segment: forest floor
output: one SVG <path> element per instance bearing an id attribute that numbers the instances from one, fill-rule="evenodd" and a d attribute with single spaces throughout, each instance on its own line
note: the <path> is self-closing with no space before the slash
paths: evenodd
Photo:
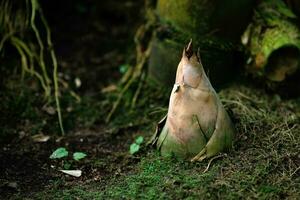
<path id="1" fill-rule="evenodd" d="M 2 176 L 0 180 L 1 199 L 146 199 L 238 199 L 242 198 L 277 199 L 298 199 L 300 194 L 300 158 L 299 154 L 300 128 L 299 122 L 300 108 L 300 99 L 282 100 L 278 95 L 267 95 L 264 91 L 243 85 L 233 85 L 220 92 L 221 98 L 227 109 L 231 109 L 237 133 L 234 149 L 221 157 L 211 162 L 208 171 L 209 159 L 197 164 L 179 160 L 173 157 L 166 158 L 160 157 L 156 150 L 150 147 L 146 147 L 145 143 L 154 131 L 155 124 L 166 110 L 159 108 L 160 102 L 147 104 L 147 108 L 139 108 L 132 113 L 118 114 L 119 121 L 108 125 L 96 123 L 88 128 L 80 128 L 69 131 L 66 137 L 53 136 L 46 142 L 38 142 L 32 137 L 32 133 L 26 131 L 26 127 L 19 128 L 18 136 L 1 147 L 0 154 Z M 86 153 L 87 157 L 79 161 L 72 161 L 71 157 L 57 161 L 48 159 L 52 152 L 59 147 L 64 147 L 71 153 L 78 151 Z M 84 173 L 79 178 L 71 177 L 60 172 L 66 163 L 71 164 L 71 169 L 80 169 Z M 140 152 L 130 156 L 129 148 L 137 136 L 142 136 L 146 139 L 141 145 Z M 31 130 L 35 124 L 31 124 Z M 163 106 L 167 106 L 165 101 Z"/>
<path id="2" fill-rule="evenodd" d="M 82 20 L 91 16 L 85 16 L 85 5 L 73 4 L 84 15 L 75 20 L 66 7 L 61 12 L 66 16 L 64 23 L 53 29 L 55 40 L 60 69 L 60 78 L 65 84 L 61 89 L 63 94 L 61 98 L 64 123 L 67 135 L 61 137 L 60 134 L 53 102 L 45 103 L 35 81 L 28 77 L 24 80 L 26 84 L 20 83 L 20 77 L 10 69 L 0 68 L 2 77 L 10 78 L 1 80 L 0 107 L 1 116 L 0 121 L 1 130 L 0 135 L 0 199 L 300 199 L 300 98 L 283 99 L 277 94 L 271 94 L 251 83 L 239 80 L 235 81 L 219 92 L 220 98 L 232 117 L 237 133 L 233 150 L 212 161 L 208 160 L 197 163 L 179 160 L 174 157 L 162 158 L 154 148 L 146 146 L 146 142 L 153 134 L 156 124 L 167 112 L 169 89 L 161 90 L 145 85 L 135 109 L 119 108 L 109 124 L 104 121 L 116 97 L 116 92 L 109 92 L 118 88 L 117 82 L 122 75 L 122 68 L 132 65 L 134 44 L 132 40 L 128 42 L 128 38 L 132 38 L 136 27 L 129 34 L 128 27 L 120 19 L 124 18 L 133 20 L 135 15 L 122 16 L 124 6 L 119 10 L 120 16 L 103 16 L 110 18 L 109 22 L 99 22 L 92 20 L 89 24 Z M 74 161 L 70 155 L 66 158 L 54 160 L 48 157 L 59 147 L 65 147 L 71 154 L 78 151 L 86 153 L 87 157 L 79 161 Z M 139 151 L 131 156 L 129 151 L 130 146 L 139 135 L 145 138 Z M 82 174 L 79 178 L 59 172 L 67 166 L 71 169 L 81 170 Z M 49 17 L 49 24 L 57 24 L 62 14 L 55 17 Z M 49 136 L 45 142 L 37 140 L 36 135 Z M 127 8 L 136 11 L 136 6 L 128 3 Z M 80 96 L 80 101 L 72 95 L 71 90 Z M 108 15 L 113 11 L 101 12 L 102 15 Z M 81 84 L 77 85 L 80 78 Z"/>

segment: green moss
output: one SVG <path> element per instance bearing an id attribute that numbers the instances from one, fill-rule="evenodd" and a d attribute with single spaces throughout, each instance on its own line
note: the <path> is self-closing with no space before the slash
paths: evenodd
<path id="1" fill-rule="evenodd" d="M 169 22 L 174 26 L 178 28 L 182 31 L 191 33 L 195 30 L 197 23 L 197 18 L 196 18 L 191 14 L 196 11 L 194 9 L 190 9 L 191 7 L 197 5 L 195 2 L 187 0 L 177 1 L 159 0 L 157 4 L 157 11 L 160 17 Z"/>
<path id="2" fill-rule="evenodd" d="M 271 55 L 271 53 L 282 47 L 287 46 L 294 47 L 300 49 L 300 41 L 299 36 L 300 32 L 296 25 L 284 19 L 274 19 L 271 24 L 267 25 L 259 24 L 255 27 L 251 26 L 250 29 L 252 28 L 254 33 L 251 38 L 250 50 L 252 55 L 262 55 L 261 59 L 263 59 L 258 65 L 259 68 L 263 68 L 267 64 L 269 56 Z M 263 28 L 265 33 L 261 33 Z M 268 26 L 270 27 L 263 27 Z"/>

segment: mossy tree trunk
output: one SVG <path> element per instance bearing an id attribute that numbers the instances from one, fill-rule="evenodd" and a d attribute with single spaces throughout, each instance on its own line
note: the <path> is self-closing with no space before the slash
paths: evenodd
<path id="1" fill-rule="evenodd" d="M 158 22 L 152 44 L 152 48 L 149 61 L 149 74 L 151 79 L 159 83 L 167 84 L 169 86 L 173 84 L 177 64 L 180 57 L 182 48 L 187 41 L 192 38 L 195 45 L 200 47 L 201 54 L 204 66 L 208 72 L 210 78 L 214 85 L 219 86 L 230 79 L 236 70 L 235 61 L 237 61 L 236 55 L 241 36 L 243 32 L 250 20 L 255 1 L 251 0 L 246 0 L 242 1 L 236 0 L 230 1 L 208 0 L 182 0 L 180 1 L 158 0 L 156 10 Z"/>
<path id="2" fill-rule="evenodd" d="M 289 90 L 284 93 L 300 93 L 300 86 L 299 81 L 295 81 L 300 77 L 300 30 L 297 24 L 299 20 L 295 14 L 291 11 L 283 1 L 279 0 L 265 0 L 260 3 L 257 8 L 257 11 L 253 17 L 253 22 L 248 27 L 243 36 L 242 40 L 250 55 L 247 65 L 246 70 L 257 78 L 264 79 L 270 89 L 277 90 L 281 88 Z"/>

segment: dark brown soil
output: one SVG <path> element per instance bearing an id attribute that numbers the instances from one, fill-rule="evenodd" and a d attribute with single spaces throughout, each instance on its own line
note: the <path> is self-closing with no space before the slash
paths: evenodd
<path id="1" fill-rule="evenodd" d="M 128 149 L 133 140 L 132 132 L 125 131 L 124 134 L 115 135 L 100 127 L 97 131 L 85 130 L 78 131 L 71 136 L 62 138 L 56 137 L 52 137 L 45 143 L 34 142 L 31 137 L 25 137 L 21 139 L 16 139 L 9 144 L 4 145 L 0 150 L 0 159 L 2 164 L 0 166 L 1 176 L 0 181 L 0 189 L 1 199 L 6 199 L 11 195 L 18 193 L 23 197 L 30 197 L 31 194 L 44 189 L 49 185 L 63 188 L 82 183 L 95 182 L 99 182 L 99 186 L 105 186 L 107 180 L 113 176 L 125 174 L 129 173 L 132 169 L 132 163 L 138 162 L 139 158 L 130 157 L 128 153 Z M 79 169 L 83 171 L 83 175 L 78 178 L 68 176 L 58 171 L 59 169 L 63 169 L 63 165 L 66 160 L 72 163 L 71 169 Z M 49 159 L 52 152 L 59 147 L 65 147 L 69 152 L 69 158 L 58 161 Z M 86 153 L 87 157 L 80 162 L 72 161 L 70 154 L 77 151 L 81 151 Z"/>

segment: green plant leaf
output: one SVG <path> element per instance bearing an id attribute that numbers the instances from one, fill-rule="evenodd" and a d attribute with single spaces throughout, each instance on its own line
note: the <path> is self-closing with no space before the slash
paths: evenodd
<path id="1" fill-rule="evenodd" d="M 73 155 L 73 159 L 77 161 L 78 161 L 86 157 L 87 155 L 85 153 L 81 152 L 75 152 Z"/>
<path id="2" fill-rule="evenodd" d="M 135 143 L 139 145 L 144 141 L 144 140 L 143 136 L 138 136 L 140 137 L 136 138 Z"/>
<path id="3" fill-rule="evenodd" d="M 62 158 L 68 156 L 68 152 L 65 148 L 61 147 L 57 149 L 50 155 L 49 159 L 50 158 L 51 159 L 55 159 Z"/>
<path id="4" fill-rule="evenodd" d="M 130 154 L 133 154 L 139 151 L 140 146 L 141 145 L 134 143 L 130 145 Z"/>

